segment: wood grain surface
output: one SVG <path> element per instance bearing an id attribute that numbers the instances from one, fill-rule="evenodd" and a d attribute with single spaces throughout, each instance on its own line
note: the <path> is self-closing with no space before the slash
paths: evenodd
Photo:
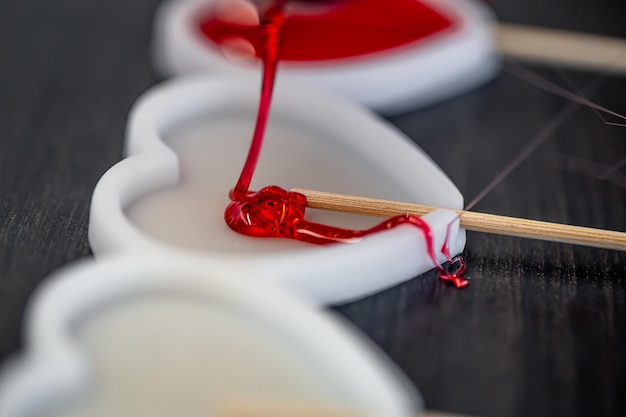
<path id="1" fill-rule="evenodd" d="M 626 415 L 626 255 L 618 252 L 513 238 L 469 233 L 466 254 L 472 285 L 462 291 L 442 284 L 432 272 L 364 300 L 335 308 L 380 345 L 419 388 L 429 409 L 483 416 Z M 67 262 L 89 254 L 86 231 L 89 202 L 94 185 L 107 168 L 120 159 L 126 116 L 134 100 L 157 80 L 149 64 L 149 43 L 152 19 L 158 0 L 0 0 L 0 357 L 7 358 L 21 346 L 21 321 L 29 296 L 46 275 Z M 602 181 L 596 176 L 626 157 L 626 129 L 603 124 L 592 110 L 580 108 L 526 161 L 474 209 L 489 213 L 626 231 L 626 183 L 624 166 Z M 482 88 L 433 107 L 390 118 L 392 122 L 423 147 L 458 186 L 468 201 L 543 127 L 568 103 L 564 101 L 504 73 Z M 626 37 L 624 0 L 570 0 L 534 1 L 495 0 L 493 4 L 501 18 L 514 22 Z M 606 77 L 593 99 L 604 106 L 626 114 L 626 78 Z M 578 87 L 596 79 L 597 74 L 564 71 Z M 535 66 L 531 69 L 566 86 L 559 70 Z"/>

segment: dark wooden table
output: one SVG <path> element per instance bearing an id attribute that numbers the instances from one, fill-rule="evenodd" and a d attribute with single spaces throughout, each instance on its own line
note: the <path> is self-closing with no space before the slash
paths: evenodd
<path id="1" fill-rule="evenodd" d="M 429 408 L 485 416 L 626 415 L 626 255 L 618 252 L 470 233 L 465 254 L 473 284 L 462 291 L 441 284 L 433 272 L 367 299 L 336 308 L 381 345 L 419 387 Z M 20 326 L 28 296 L 47 274 L 67 262 L 89 254 L 86 231 L 89 202 L 94 185 L 105 170 L 120 159 L 127 111 L 139 94 L 156 82 L 148 57 L 151 22 L 158 0 L 55 0 L 0 0 L 0 355 L 4 357 L 20 348 Z M 603 181 L 595 178 L 599 170 L 626 158 L 626 128 L 607 126 L 589 109 L 579 109 L 540 149 L 475 208 L 480 211 L 626 231 L 626 168 Z M 469 200 L 568 103 L 503 73 L 489 85 L 446 103 L 390 119 L 435 158 Z M 496 0 L 493 7 L 504 20 L 626 37 L 626 3 L 622 0 L 570 0 L 532 1 Z M 626 113 L 626 77 L 609 76 L 592 99 L 616 111 Z M 566 70 L 567 75 L 581 87 L 600 75 Z M 550 68 L 531 67 L 545 76 L 563 83 L 558 72 Z"/>

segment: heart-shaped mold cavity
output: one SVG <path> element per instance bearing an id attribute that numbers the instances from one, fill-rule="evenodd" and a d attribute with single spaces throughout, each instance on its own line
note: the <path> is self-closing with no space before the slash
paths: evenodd
<path id="1" fill-rule="evenodd" d="M 192 78 L 175 80 L 155 88 L 139 100 L 131 115 L 126 144 L 127 157 L 104 175 L 95 190 L 92 203 L 89 237 L 95 256 L 110 252 L 153 253 L 162 256 L 174 252 L 196 257 L 237 270 L 253 270 L 260 280 L 278 281 L 309 298 L 323 302 L 344 301 L 378 291 L 433 268 L 420 231 L 409 226 L 403 226 L 367 237 L 358 243 L 319 247 L 291 240 L 250 238 L 232 232 L 223 221 L 223 212 L 228 202 L 228 191 L 235 183 L 251 137 L 258 93 L 257 78 Z M 366 110 L 284 80 L 278 80 L 268 132 L 252 188 L 273 184 L 286 188 L 301 187 L 407 201 L 455 209 L 462 208 L 462 197 L 452 183 L 422 151 L 394 128 Z M 309 210 L 306 215 L 310 220 L 350 228 L 366 228 L 380 221 L 372 218 Z M 455 218 L 454 212 L 441 210 L 423 217 L 433 230 L 436 248 L 443 246 L 447 224 Z M 450 241 L 452 254 L 460 253 L 466 237 L 455 225 Z"/>
<path id="2" fill-rule="evenodd" d="M 263 415 L 290 410 L 296 415 L 313 410 L 335 410 L 338 416 L 360 412 L 373 417 L 413 417 L 422 409 L 419 395 L 391 363 L 356 331 L 327 312 L 323 312 L 271 286 L 240 275 L 229 275 L 188 259 L 160 259 L 133 257 L 84 262 L 61 270 L 40 289 L 27 315 L 25 350 L 4 368 L 0 382 L 0 415 L 5 417 L 32 416 L 46 417 L 99 416 L 235 416 L 243 407 Z"/>
<path id="3" fill-rule="evenodd" d="M 287 30 L 285 61 L 281 65 L 281 77 L 323 88 L 386 113 L 398 112 L 428 104 L 459 94 L 492 78 L 499 68 L 499 60 L 491 30 L 494 19 L 486 7 L 478 2 L 465 0 L 362 0 L 342 3 L 327 13 L 292 16 L 293 24 Z M 155 66 L 159 72 L 167 76 L 204 72 L 211 74 L 255 73 L 260 67 L 254 62 L 244 63 L 227 58 L 220 41 L 248 42 L 245 38 L 255 42 L 255 28 L 239 29 L 214 23 L 213 10 L 218 0 L 168 0 L 160 7 L 155 22 L 153 49 Z"/>

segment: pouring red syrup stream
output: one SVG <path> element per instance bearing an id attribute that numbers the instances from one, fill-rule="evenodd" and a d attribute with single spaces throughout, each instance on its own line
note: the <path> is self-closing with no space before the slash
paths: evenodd
<path id="1" fill-rule="evenodd" d="M 450 270 L 445 269 L 438 264 L 434 249 L 434 238 L 430 226 L 419 217 L 408 214 L 393 217 L 369 229 L 363 230 L 349 230 L 312 222 L 305 219 L 306 197 L 302 194 L 285 190 L 277 186 L 267 186 L 256 192 L 250 191 L 249 187 L 258 161 L 268 120 L 274 83 L 278 64 L 285 19 L 285 7 L 288 0 L 278 0 L 263 13 L 261 24 L 261 54 L 263 65 L 263 77 L 257 119 L 250 149 L 240 176 L 235 186 L 230 192 L 231 202 L 225 210 L 224 217 L 229 227 L 238 233 L 255 237 L 289 238 L 305 242 L 323 245 L 337 243 L 353 243 L 368 235 L 406 224 L 416 227 L 423 234 L 429 256 L 439 273 L 440 278 L 450 282 L 459 288 L 469 285 L 469 281 L 462 276 L 466 269 L 463 260 L 459 257 L 452 259 L 448 250 L 449 228 L 445 244 L 441 250 L 449 262 Z"/>

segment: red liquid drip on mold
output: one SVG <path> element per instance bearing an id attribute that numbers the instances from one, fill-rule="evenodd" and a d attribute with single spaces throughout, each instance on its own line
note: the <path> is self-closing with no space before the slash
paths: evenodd
<path id="1" fill-rule="evenodd" d="M 446 270 L 439 265 L 435 254 L 432 230 L 420 217 L 408 214 L 391 218 L 368 230 L 349 230 L 312 222 L 305 219 L 306 197 L 302 194 L 285 190 L 277 186 L 268 186 L 256 192 L 248 191 L 260 153 L 269 115 L 274 82 L 276 74 L 285 22 L 284 6 L 288 0 L 279 0 L 265 12 L 261 26 L 262 32 L 263 81 L 255 129 L 247 158 L 237 183 L 230 193 L 231 202 L 225 210 L 224 217 L 229 227 L 238 233 L 255 237 L 288 238 L 315 244 L 353 243 L 368 235 L 406 224 L 418 228 L 424 236 L 428 253 L 442 280 L 451 281 L 458 289 L 469 285 L 469 281 L 462 276 L 465 266 L 461 257 L 451 259 L 448 248 L 448 238 L 441 251 L 449 259 L 450 271 Z"/>
<path id="2" fill-rule="evenodd" d="M 451 29 L 454 25 L 452 18 L 417 0 L 350 0 L 327 3 L 325 13 L 292 13 L 286 18 L 284 26 L 285 38 L 281 51 L 281 61 L 320 61 L 356 57 L 389 50 L 423 40 Z M 210 11 L 198 21 L 199 30 L 207 38 L 218 45 L 232 39 L 244 39 L 252 44 L 257 52 L 257 56 L 262 57 L 263 43 L 262 29 L 257 26 L 239 25 L 217 19 Z"/>

